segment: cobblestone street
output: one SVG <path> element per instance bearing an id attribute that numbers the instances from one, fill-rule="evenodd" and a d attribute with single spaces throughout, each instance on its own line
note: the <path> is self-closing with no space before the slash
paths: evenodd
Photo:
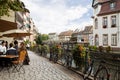
<path id="1" fill-rule="evenodd" d="M 61 66 L 57 64 L 55 64 L 51 62 L 49 62 L 49 60 L 42 57 L 37 56 L 37 55 L 30 51 L 28 51 L 30 59 L 30 65 L 26 65 L 24 66 L 25 70 L 25 73 L 23 74 L 20 72 L 14 72 L 16 73 L 10 72 L 10 73 L 9 75 L 8 71 L 4 70 L 0 72 L 0 80 L 82 80 L 81 76 L 80 76 L 77 74 L 69 70 L 64 67 Z"/>

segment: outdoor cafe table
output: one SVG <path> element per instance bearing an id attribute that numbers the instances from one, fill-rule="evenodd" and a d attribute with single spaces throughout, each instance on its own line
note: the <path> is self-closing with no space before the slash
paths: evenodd
<path id="1" fill-rule="evenodd" d="M 10 65 L 9 67 L 9 64 L 12 65 L 12 61 L 17 58 L 18 58 L 18 55 L 0 55 L 0 67 L 1 67 L 0 71 L 2 71 L 6 65 L 7 66 L 9 70 Z"/>

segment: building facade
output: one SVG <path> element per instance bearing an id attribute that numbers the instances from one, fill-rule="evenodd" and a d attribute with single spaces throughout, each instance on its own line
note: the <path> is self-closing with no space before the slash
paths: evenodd
<path id="1" fill-rule="evenodd" d="M 68 31 L 61 32 L 59 35 L 59 41 L 62 42 L 70 41 L 70 40 L 72 36 L 73 31 L 72 30 L 68 30 Z"/>
<path id="2" fill-rule="evenodd" d="M 93 0 L 92 6 L 94 10 L 93 21 L 94 21 L 93 28 L 93 35 L 94 45 L 99 46 L 109 46 L 116 47 L 120 47 L 120 9 L 119 4 L 120 6 L 120 0 Z"/>
<path id="3" fill-rule="evenodd" d="M 56 33 L 50 33 L 48 34 L 49 40 L 49 42 L 58 42 L 58 34 Z"/>

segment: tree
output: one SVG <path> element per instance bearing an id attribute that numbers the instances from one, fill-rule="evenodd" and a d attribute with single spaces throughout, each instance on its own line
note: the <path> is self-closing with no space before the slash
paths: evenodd
<path id="1" fill-rule="evenodd" d="M 39 35 L 35 37 L 37 38 L 35 40 L 37 45 L 38 44 L 42 44 L 42 39 L 41 34 L 37 34 Z"/>
<path id="2" fill-rule="evenodd" d="M 15 1 L 11 0 L 0 0 L 0 17 L 5 15 L 9 16 L 9 14 L 10 10 L 17 11 L 24 11 L 24 7 L 25 7 L 24 3 L 19 1 L 20 0 L 13 0 Z"/>
<path id="3" fill-rule="evenodd" d="M 42 39 L 43 41 L 48 40 L 48 35 L 46 34 L 42 34 Z"/>

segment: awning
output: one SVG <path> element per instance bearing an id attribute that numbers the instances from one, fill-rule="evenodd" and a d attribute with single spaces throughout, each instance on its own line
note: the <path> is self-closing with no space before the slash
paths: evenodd
<path id="1" fill-rule="evenodd" d="M 0 19 L 0 32 L 3 32 L 8 30 L 17 29 L 17 23 L 12 22 L 3 20 Z"/>

